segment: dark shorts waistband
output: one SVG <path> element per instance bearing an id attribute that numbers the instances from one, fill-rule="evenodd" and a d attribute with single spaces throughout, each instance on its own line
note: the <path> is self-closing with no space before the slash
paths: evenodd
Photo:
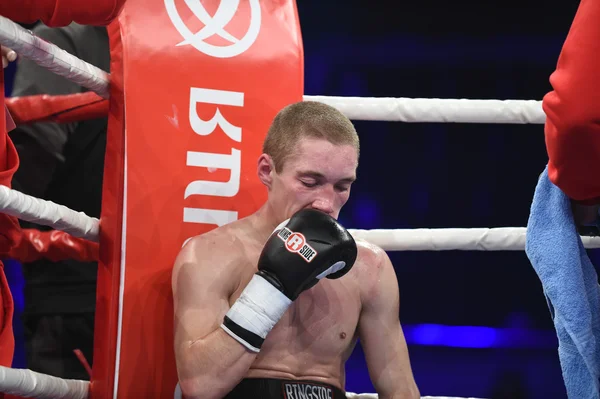
<path id="1" fill-rule="evenodd" d="M 246 378 L 239 383 L 224 399 L 250 399 L 254 398 L 267 399 L 345 399 L 346 395 L 344 391 L 332 385 L 316 381 L 300 380 L 271 379 L 267 378 Z"/>

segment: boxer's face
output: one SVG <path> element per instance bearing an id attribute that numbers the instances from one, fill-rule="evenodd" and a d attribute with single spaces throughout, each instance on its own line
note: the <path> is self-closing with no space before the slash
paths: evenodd
<path id="1" fill-rule="evenodd" d="M 282 169 L 278 174 L 272 166 L 267 181 L 263 180 L 269 189 L 269 200 L 282 220 L 288 218 L 301 209 L 310 208 L 324 212 L 337 219 L 341 208 L 348 200 L 352 183 L 356 178 L 356 171 L 358 164 L 358 156 L 356 148 L 351 145 L 336 145 L 322 139 L 303 138 L 296 145 L 293 153 L 285 161 Z"/>

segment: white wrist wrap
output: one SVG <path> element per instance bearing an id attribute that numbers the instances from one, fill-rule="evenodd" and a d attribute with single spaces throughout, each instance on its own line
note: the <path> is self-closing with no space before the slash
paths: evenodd
<path id="1" fill-rule="evenodd" d="M 264 340 L 267 335 L 284 314 L 292 302 L 291 300 L 275 287 L 262 277 L 255 274 L 238 299 L 227 313 L 226 317 L 237 326 L 256 335 Z M 248 341 L 248 339 L 222 323 L 221 327 L 230 335 L 249 349 L 258 352 L 259 348 Z"/>

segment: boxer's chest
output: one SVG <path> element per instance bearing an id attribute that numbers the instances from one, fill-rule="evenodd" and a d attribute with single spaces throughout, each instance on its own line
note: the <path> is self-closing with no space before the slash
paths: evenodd
<path id="1" fill-rule="evenodd" d="M 302 293 L 292 304 L 284 315 L 269 334 L 263 348 L 276 351 L 282 346 L 289 350 L 296 346 L 298 350 L 308 350 L 312 352 L 317 352 L 321 355 L 343 356 L 346 350 L 353 345 L 361 308 L 359 287 L 356 275 L 352 271 L 345 276 L 336 280 L 324 279 L 310 289 Z M 255 255 L 242 270 L 240 285 L 236 290 L 230 300 L 231 304 L 240 296 L 244 288 L 257 270 L 256 265 L 259 254 Z"/>
<path id="2" fill-rule="evenodd" d="M 358 288 L 348 275 L 338 280 L 332 280 L 324 279 L 312 288 L 302 293 L 292 305 L 282 319 L 279 325 L 282 335 L 293 336 L 313 346 L 323 345 L 334 350 L 341 349 L 353 339 L 357 325 L 361 308 Z"/>

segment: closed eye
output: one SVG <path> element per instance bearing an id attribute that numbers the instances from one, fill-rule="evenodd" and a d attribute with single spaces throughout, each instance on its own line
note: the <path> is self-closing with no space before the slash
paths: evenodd
<path id="1" fill-rule="evenodd" d="M 317 186 L 317 183 L 315 182 L 309 182 L 301 180 L 300 180 L 303 185 L 308 188 L 312 188 Z"/>
<path id="2" fill-rule="evenodd" d="M 349 190 L 350 188 L 350 186 L 349 185 L 345 185 L 343 186 L 336 186 L 335 189 L 340 192 L 345 192 Z"/>

